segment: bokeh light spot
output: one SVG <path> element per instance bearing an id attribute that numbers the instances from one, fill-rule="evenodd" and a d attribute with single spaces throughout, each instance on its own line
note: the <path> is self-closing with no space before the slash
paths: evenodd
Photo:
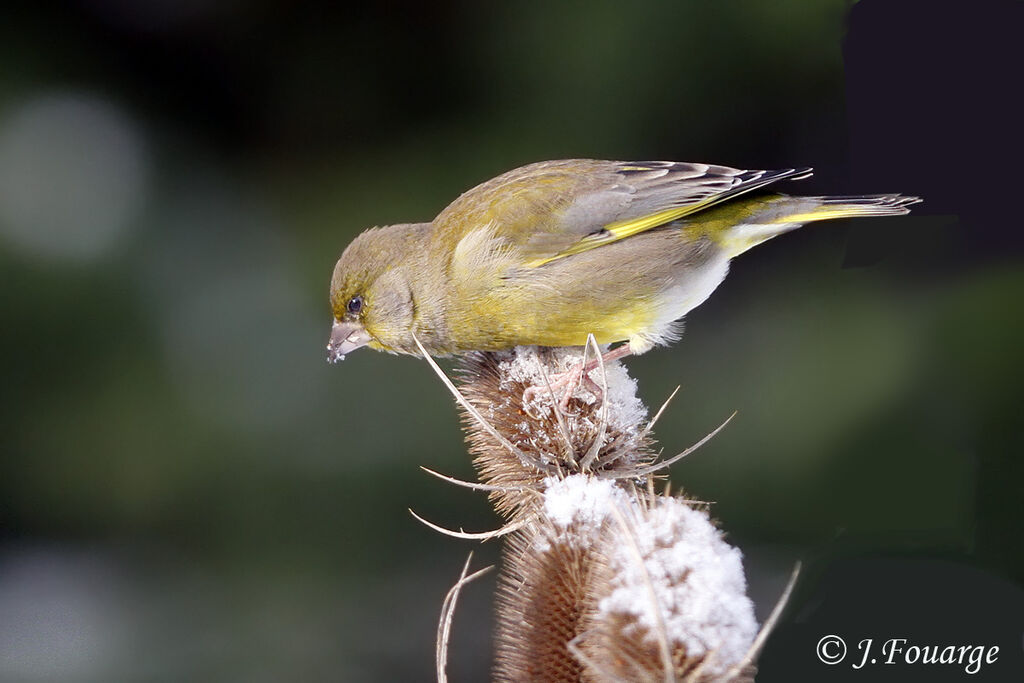
<path id="1" fill-rule="evenodd" d="M 62 92 L 36 96 L 19 103 L 0 119 L 0 238 L 13 248 L 39 259 L 88 263 L 102 257 L 117 244 L 144 203 L 150 171 L 144 140 L 135 125 L 112 104 L 87 94 Z"/>

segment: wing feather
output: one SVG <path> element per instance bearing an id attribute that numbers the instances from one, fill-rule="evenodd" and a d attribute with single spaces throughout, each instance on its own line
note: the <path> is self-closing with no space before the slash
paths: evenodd
<path id="1" fill-rule="evenodd" d="M 709 164 L 662 161 L 644 162 L 623 162 L 588 160 L 565 160 L 534 164 L 506 173 L 463 194 L 435 219 L 435 233 L 452 251 L 463 237 L 481 226 L 489 226 L 496 244 L 516 250 L 524 266 L 533 268 L 664 225 L 738 195 L 786 178 L 797 179 L 810 175 L 811 169 L 745 170 Z"/>

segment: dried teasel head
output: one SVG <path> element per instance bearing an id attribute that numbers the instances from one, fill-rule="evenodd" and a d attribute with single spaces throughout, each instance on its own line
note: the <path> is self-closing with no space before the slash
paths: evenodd
<path id="1" fill-rule="evenodd" d="M 458 389 L 442 375 L 460 406 L 468 443 L 484 485 L 452 482 L 488 490 L 498 512 L 513 519 L 498 532 L 454 536 L 482 538 L 508 533 L 497 598 L 496 679 L 503 681 L 619 681 L 623 680 L 744 681 L 752 679 L 752 662 L 767 632 L 758 634 L 745 584 L 739 552 L 724 542 L 701 505 L 654 492 L 653 476 L 713 437 L 725 424 L 676 457 L 656 461 L 646 409 L 636 395 L 636 385 L 618 362 L 597 366 L 567 400 L 568 411 L 559 410 L 560 394 L 529 389 L 549 385 L 550 378 L 585 360 L 582 349 L 517 348 L 506 352 L 473 354 L 460 359 Z"/>
<path id="2" fill-rule="evenodd" d="M 459 389 L 485 420 L 520 452 L 515 454 L 480 425 L 479 421 L 463 409 L 462 418 L 471 455 L 482 482 L 503 488 L 490 494 L 499 513 L 507 517 L 534 507 L 544 479 L 554 474 L 562 477 L 583 471 L 601 477 L 624 479 L 635 478 L 637 468 L 649 465 L 656 457 L 647 423 L 647 409 L 636 395 L 636 383 L 617 360 L 590 370 L 590 390 L 585 382 L 575 389 L 564 413 L 558 408 L 560 393 L 544 391 L 552 376 L 567 371 L 584 360 L 583 348 L 558 348 L 519 347 L 507 352 L 467 354 L 458 365 Z M 523 401 L 531 386 L 540 388 L 530 400 Z"/>
<path id="3" fill-rule="evenodd" d="M 752 601 L 748 598 L 740 551 L 726 543 L 702 506 L 677 498 L 650 495 L 629 506 L 615 505 L 611 515 L 615 521 L 607 525 L 598 545 L 587 606 L 573 650 L 587 665 L 584 680 L 752 681 L 754 669 L 749 665 L 758 631 Z"/>
<path id="4" fill-rule="evenodd" d="M 747 597 L 740 553 L 724 542 L 705 511 L 681 499 L 642 495 L 633 487 L 584 475 L 548 480 L 535 520 L 510 539 L 499 585 L 496 678 L 503 681 L 623 681 L 749 681 L 753 670 L 747 664 L 757 630 L 752 604 Z"/>
<path id="5" fill-rule="evenodd" d="M 569 645 L 581 632 L 586 606 L 594 603 L 591 595 L 600 558 L 597 552 L 598 541 L 605 530 L 607 512 L 594 509 L 614 501 L 629 506 L 627 491 L 612 481 L 576 475 L 565 479 L 551 478 L 545 481 L 546 491 L 537 514 L 528 525 L 515 533 L 507 541 L 497 595 L 497 629 L 494 678 L 499 681 L 579 681 L 585 670 L 584 664 L 571 650 Z"/>

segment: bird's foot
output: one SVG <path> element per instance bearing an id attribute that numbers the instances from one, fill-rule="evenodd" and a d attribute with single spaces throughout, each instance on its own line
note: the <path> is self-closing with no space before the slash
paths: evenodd
<path id="1" fill-rule="evenodd" d="M 632 354 L 628 342 L 603 354 L 598 358 L 587 363 L 578 363 L 566 371 L 551 376 L 546 384 L 528 387 L 523 394 L 524 411 L 533 418 L 539 417 L 535 412 L 537 397 L 549 392 L 556 409 L 565 415 L 571 415 L 568 406 L 577 389 L 581 386 L 594 395 L 598 404 L 604 400 L 604 389 L 590 377 L 590 373 L 600 365 L 625 357 Z M 562 392 L 559 398 L 558 391 Z"/>

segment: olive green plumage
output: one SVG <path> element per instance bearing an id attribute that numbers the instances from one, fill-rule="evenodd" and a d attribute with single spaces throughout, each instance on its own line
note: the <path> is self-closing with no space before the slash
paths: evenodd
<path id="1" fill-rule="evenodd" d="M 897 195 L 849 197 L 793 197 L 781 194 L 751 193 L 779 180 L 805 178 L 811 170 L 744 171 L 722 166 L 673 162 L 629 162 L 567 160 L 536 163 L 509 172 L 462 194 L 431 222 L 369 229 L 354 240 L 337 262 L 331 284 L 331 302 L 335 320 L 328 352 L 332 361 L 363 345 L 396 353 L 418 353 L 413 334 L 431 354 L 442 355 L 478 350 L 498 350 L 520 345 L 568 346 L 584 344 L 591 332 L 600 344 L 626 340 L 635 354 L 674 339 L 683 315 L 704 301 L 725 277 L 730 259 L 763 241 L 812 221 L 846 217 L 900 215 L 919 199 Z"/>

